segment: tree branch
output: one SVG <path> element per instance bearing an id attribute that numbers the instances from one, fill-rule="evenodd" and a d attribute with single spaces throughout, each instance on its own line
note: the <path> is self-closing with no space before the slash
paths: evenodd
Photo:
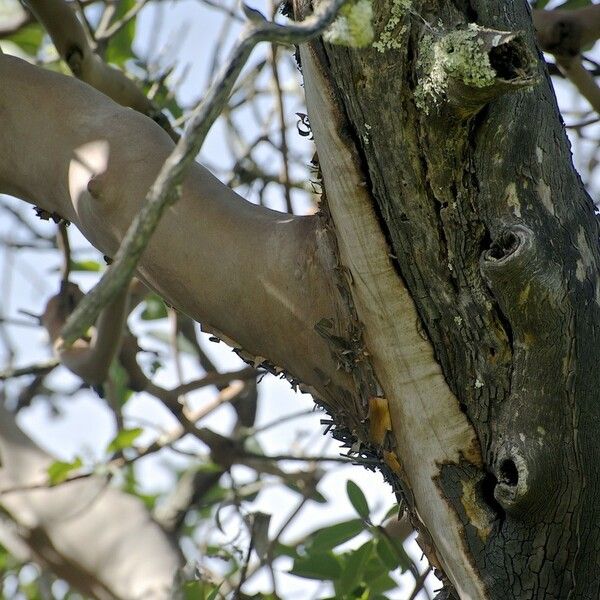
<path id="1" fill-rule="evenodd" d="M 600 5 L 593 5 L 572 10 L 555 10 L 551 11 L 539 10 L 533 11 L 533 19 L 538 43 L 543 50 L 554 55 L 560 72 L 571 81 L 596 112 L 600 114 L 600 91 L 592 74 L 584 67 L 581 54 L 586 47 L 594 43 L 600 36 Z"/>
<path id="2" fill-rule="evenodd" d="M 80 337 L 96 320 L 102 308 L 130 281 L 140 257 L 158 224 L 167 205 L 177 201 L 180 193 L 179 187 L 187 169 L 195 159 L 212 125 L 221 112 L 241 71 L 248 59 L 255 45 L 262 41 L 300 43 L 311 39 L 331 23 L 339 8 L 345 0 L 331 0 L 319 13 L 298 24 L 283 26 L 266 20 L 249 22 L 232 52 L 231 58 L 223 67 L 205 97 L 194 111 L 185 132 L 163 165 L 147 196 L 142 208 L 129 229 L 115 257 L 114 266 L 110 274 L 106 274 L 80 304 L 69 319 L 63 331 L 62 336 L 66 344 L 70 344 Z"/>
<path id="3" fill-rule="evenodd" d="M 596 4 L 577 9 L 569 10 L 533 10 L 533 19 L 537 40 L 541 48 L 545 51 L 558 56 L 574 56 L 581 53 L 587 46 L 593 44 L 600 36 L 600 5 Z"/>
<path id="4" fill-rule="evenodd" d="M 421 336 L 417 328 L 419 320 L 414 303 L 391 261 L 388 243 L 385 238 L 368 189 L 364 184 L 366 178 L 358 152 L 350 137 L 342 134 L 349 126 L 339 99 L 329 83 L 331 75 L 327 72 L 318 48 L 307 46 L 300 49 L 309 118 L 315 138 L 329 208 L 331 212 L 339 245 L 340 261 L 350 270 L 351 292 L 361 322 L 365 328 L 365 342 L 374 368 L 386 396 L 392 433 L 398 457 L 388 452 L 386 461 L 395 474 L 405 482 L 405 494 L 411 508 L 421 521 L 419 530 L 427 532 L 426 523 L 435 544 L 428 553 L 429 562 L 443 560 L 444 571 L 455 581 L 466 582 L 460 597 L 484 598 L 484 584 L 471 566 L 462 536 L 463 525 L 455 512 L 448 511 L 447 500 L 436 483 L 441 463 L 459 462 L 463 456 L 476 465 L 481 464 L 477 438 L 458 401 L 450 389 L 434 356 L 429 341 Z"/>
<path id="5" fill-rule="evenodd" d="M 59 363 L 59 361 L 55 359 L 51 359 L 41 363 L 19 368 L 10 368 L 0 372 L 0 381 L 2 381 L 13 378 L 28 375 L 46 374 L 53 370 Z"/>
<path id="6" fill-rule="evenodd" d="M 28 0 L 27 4 L 32 12 L 48 32 L 58 52 L 76 77 L 89 84 L 124 106 L 130 107 L 150 117 L 172 132 L 167 120 L 134 82 L 125 76 L 123 72 L 105 63 L 94 51 L 82 25 L 69 5 L 63 0 Z"/>
<path id="7" fill-rule="evenodd" d="M 148 2 L 148 0 L 138 0 L 122 17 L 108 25 L 100 31 L 97 32 L 96 37 L 97 42 L 105 42 L 118 33 L 132 20 L 136 17 L 141 10 Z"/>
<path id="8" fill-rule="evenodd" d="M 590 104 L 595 111 L 600 114 L 600 89 L 593 76 L 584 66 L 580 55 L 572 57 L 556 56 L 557 63 L 560 69 L 569 80 L 573 83 L 580 93 Z"/>
<path id="9" fill-rule="evenodd" d="M 34 444 L 17 426 L 12 415 L 0 407 L 0 488 L 16 490 L 0 496 L 0 504 L 16 524 L 19 536 L 29 547 L 38 561 L 89 596 L 102 599 L 169 598 L 174 576 L 182 562 L 181 555 L 158 525 L 153 522 L 141 501 L 126 493 L 107 487 L 105 478 L 91 476 L 50 488 L 44 486 L 30 487 L 41 481 L 53 459 Z"/>
<path id="10" fill-rule="evenodd" d="M 326 243 L 317 236 L 318 217 L 294 217 L 251 205 L 216 180 L 207 170 L 193 161 L 181 186 L 181 200 L 168 208 L 151 241 L 141 255 L 138 272 L 142 279 L 173 305 L 244 349 L 249 357 L 268 357 L 271 363 L 286 370 L 333 400 L 335 385 L 353 389 L 349 375 L 339 370 L 327 344 L 313 329 L 322 318 L 333 318 L 340 309 L 328 273 L 335 265 L 325 265 Z M 128 227 L 144 204 L 144 195 L 173 148 L 172 140 L 155 124 L 140 114 L 119 107 L 105 96 L 71 78 L 45 71 L 5 54 L 0 57 L 0 77 L 6 84 L 0 90 L 0 106 L 4 125 L 0 133 L 0 148 L 5 159 L 0 166 L 0 190 L 34 203 L 73 222 L 99 251 L 113 257 Z M 187 140 L 184 144 L 190 158 L 194 153 Z M 41 105 L 35 98 L 46 98 Z"/>

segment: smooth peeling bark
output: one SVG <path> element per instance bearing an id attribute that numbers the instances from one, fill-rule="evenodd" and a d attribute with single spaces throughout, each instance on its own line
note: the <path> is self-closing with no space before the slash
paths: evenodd
<path id="1" fill-rule="evenodd" d="M 435 481 L 441 474 L 441 465 L 467 459 L 477 469 L 481 463 L 477 439 L 455 396 L 448 387 L 429 343 L 418 331 L 418 316 L 413 302 L 393 266 L 387 242 L 381 230 L 360 165 L 360 159 L 350 138 L 340 134 L 347 126 L 337 98 L 310 47 L 304 46 L 300 51 L 309 116 L 324 179 L 326 197 L 339 243 L 341 261 L 350 272 L 350 288 L 359 317 L 364 326 L 366 347 L 389 404 L 395 450 L 400 460 L 401 476 L 410 492 L 407 499 L 421 537 L 422 545 L 432 563 L 441 568 L 456 584 L 461 598 L 474 599 L 484 597 L 484 586 L 470 564 L 471 558 L 463 540 L 463 526 L 457 514 L 448 510 L 447 501 Z"/>
<path id="2" fill-rule="evenodd" d="M 486 1 L 465 3 L 415 2 L 396 28 L 398 48 L 383 53 L 326 46 L 321 67 L 329 70 L 326 81 L 338 90 L 339 112 L 346 115 L 350 124 L 341 133 L 354 143 L 365 173 L 364 181 L 390 248 L 392 260 L 408 289 L 449 386 L 474 427 L 481 446 L 484 464 L 481 470 L 467 460 L 442 464 L 437 484 L 449 507 L 462 523 L 462 546 L 485 589 L 482 598 L 554 599 L 599 597 L 598 562 L 600 542 L 597 526 L 600 509 L 597 492 L 600 481 L 598 370 L 593 368 L 600 357 L 600 300 L 598 228 L 592 205 L 570 161 L 569 148 L 543 64 L 534 63 L 537 86 L 494 99 L 474 115 L 464 119 L 449 102 L 419 106 L 414 92 L 427 74 L 423 68 L 434 25 L 438 36 L 465 29 L 470 22 L 501 31 L 520 32 L 531 57 L 537 57 L 530 17 L 525 2 Z M 386 24 L 390 14 L 390 4 L 373 3 L 377 32 Z M 469 581 L 447 573 L 463 598 Z M 325 182 L 336 177 L 335 169 L 323 173 Z M 452 560 L 440 546 L 442 565 Z M 429 531 L 445 524 L 426 521 Z"/>
<path id="3" fill-rule="evenodd" d="M 339 396 L 339 388 L 353 390 L 352 378 L 337 366 L 327 342 L 313 328 L 322 318 L 335 318 L 338 311 L 325 261 L 328 251 L 316 237 L 317 217 L 298 217 L 280 213 L 247 203 L 197 163 L 193 165 L 184 183 L 181 200 L 168 209 L 141 260 L 138 274 L 171 304 L 216 331 L 259 361 L 266 359 L 317 390 L 326 401 Z M 0 118 L 3 124 L 0 133 L 0 191 L 16 196 L 72 221 L 96 248 L 112 257 L 174 143 L 153 121 L 131 110 L 123 108 L 81 82 L 36 68 L 18 59 L 4 55 L 0 57 Z"/>

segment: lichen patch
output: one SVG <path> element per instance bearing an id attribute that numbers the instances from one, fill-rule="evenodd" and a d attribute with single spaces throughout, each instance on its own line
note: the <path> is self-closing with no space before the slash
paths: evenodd
<path id="1" fill-rule="evenodd" d="M 406 30 L 406 26 L 400 26 L 404 18 L 411 10 L 412 0 L 392 0 L 391 14 L 382 31 L 378 39 L 372 45 L 375 49 L 381 53 L 391 49 L 400 49 L 402 37 Z"/>
<path id="2" fill-rule="evenodd" d="M 337 18 L 323 34 L 323 39 L 327 42 L 331 44 L 347 46 L 357 48 L 362 48 L 370 45 L 374 38 L 372 0 L 357 0 L 346 4 L 341 8 Z"/>
<path id="3" fill-rule="evenodd" d="M 438 105 L 446 96 L 449 78 L 457 79 L 467 86 L 483 88 L 490 86 L 494 83 L 496 76 L 496 71 L 492 68 L 488 54 L 484 48 L 484 41 L 478 36 L 482 28 L 472 23 L 465 29 L 453 31 L 436 39 L 431 35 L 424 36 L 420 45 L 420 55 L 418 67 L 424 74 L 421 78 L 415 91 L 415 99 L 418 107 L 428 113 L 430 104 Z"/>

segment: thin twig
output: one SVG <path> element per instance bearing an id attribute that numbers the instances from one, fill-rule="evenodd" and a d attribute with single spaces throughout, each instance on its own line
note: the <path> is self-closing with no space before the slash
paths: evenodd
<path id="1" fill-rule="evenodd" d="M 590 104 L 597 113 L 600 113 L 600 89 L 594 78 L 584 66 L 580 56 L 565 58 L 557 56 L 557 63 L 566 76 L 576 87 L 581 94 Z"/>
<path id="2" fill-rule="evenodd" d="M 286 461 L 303 462 L 312 462 L 316 463 L 323 462 L 337 462 L 347 464 L 351 464 L 355 463 L 353 459 L 340 456 L 331 457 L 321 456 L 307 456 L 285 455 L 265 455 L 253 453 L 254 452 L 244 451 L 243 456 L 249 459 L 272 462 Z"/>
<path id="3" fill-rule="evenodd" d="M 276 427 L 283 423 L 287 421 L 293 420 L 301 417 L 310 415 L 316 412 L 312 409 L 304 409 L 304 410 L 288 414 L 275 420 L 269 422 L 259 427 L 257 427 L 252 430 L 252 434 L 255 435 L 263 432 L 271 428 Z"/>
<path id="4" fill-rule="evenodd" d="M 120 32 L 131 20 L 135 19 L 138 14 L 141 10 L 148 2 L 148 0 L 138 0 L 121 18 L 101 30 L 96 32 L 96 38 L 98 42 L 103 42 L 108 40 L 112 37 Z"/>
<path id="5" fill-rule="evenodd" d="M 35 328 L 39 327 L 39 320 L 37 321 L 33 320 L 29 321 L 28 320 L 9 317 L 0 317 L 0 323 L 7 325 L 22 327 Z"/>
<path id="6" fill-rule="evenodd" d="M 6 369 L 0 372 L 0 381 L 27 375 L 33 375 L 49 373 L 51 371 L 59 364 L 59 361 L 55 359 L 51 359 L 47 361 L 22 367 Z"/>
<path id="7" fill-rule="evenodd" d="M 66 222 L 61 221 L 58 226 L 58 246 L 62 253 L 63 257 L 63 262 L 61 270 L 61 282 L 65 284 L 69 281 L 71 266 L 71 250 Z"/>
<path id="8" fill-rule="evenodd" d="M 282 173 L 285 202 L 287 213 L 294 213 L 291 197 L 291 190 L 289 168 L 289 163 L 287 137 L 287 126 L 285 116 L 285 110 L 283 92 L 280 81 L 278 69 L 277 52 L 277 45 L 271 44 L 271 65 L 276 92 L 277 106 L 277 110 L 279 119 L 280 141 L 280 149 L 282 164 Z"/>
<path id="9" fill-rule="evenodd" d="M 245 559 L 240 574 L 240 578 L 237 586 L 233 594 L 233 599 L 237 600 L 242 597 L 241 593 L 241 589 L 243 585 L 246 580 L 250 559 L 254 544 L 253 531 L 252 531 Z"/>
<path id="10" fill-rule="evenodd" d="M 432 570 L 432 566 L 428 566 L 426 570 L 415 580 L 415 585 L 411 594 L 407 600 L 415 600 L 419 593 L 423 590 L 425 581 L 428 576 Z"/>
<path id="11" fill-rule="evenodd" d="M 280 139 L 280 149 L 282 164 L 282 172 L 284 192 L 284 196 L 286 204 L 286 209 L 288 213 L 293 213 L 293 207 L 291 197 L 287 135 L 287 125 L 285 115 L 285 111 L 284 96 L 279 75 L 278 48 L 275 44 L 271 44 L 270 63 L 276 95 L 277 109 L 279 121 Z M 278 2 L 271 1 L 272 16 L 274 19 L 277 11 Z"/>

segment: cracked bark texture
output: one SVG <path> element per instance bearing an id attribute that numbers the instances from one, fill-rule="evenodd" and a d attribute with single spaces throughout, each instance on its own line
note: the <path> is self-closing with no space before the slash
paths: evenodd
<path id="1" fill-rule="evenodd" d="M 400 276 L 408 288 L 447 381 L 478 434 L 484 461 L 483 470 L 465 461 L 443 466 L 437 483 L 464 525 L 464 539 L 474 567 L 486 585 L 486 598 L 553 599 L 600 598 L 598 517 L 600 512 L 597 490 L 600 472 L 598 444 L 600 376 L 595 366 L 600 346 L 600 299 L 598 229 L 591 202 L 574 168 L 552 90 L 533 40 L 531 18 L 525 1 L 415 2 L 397 29 L 402 45 L 384 52 L 327 46 L 322 68 L 328 69 L 353 139 L 362 161 L 371 194 Z M 536 61 L 537 85 L 499 97 L 471 115 L 460 114 L 447 103 L 426 112 L 415 104 L 414 90 L 423 74 L 419 67 L 429 23 L 450 32 L 472 23 L 503 31 L 519 32 Z M 378 31 L 382 30 L 390 15 L 390 3 L 373 3 Z M 496 69 L 500 77 L 511 78 L 510 66 L 497 57 Z"/>

